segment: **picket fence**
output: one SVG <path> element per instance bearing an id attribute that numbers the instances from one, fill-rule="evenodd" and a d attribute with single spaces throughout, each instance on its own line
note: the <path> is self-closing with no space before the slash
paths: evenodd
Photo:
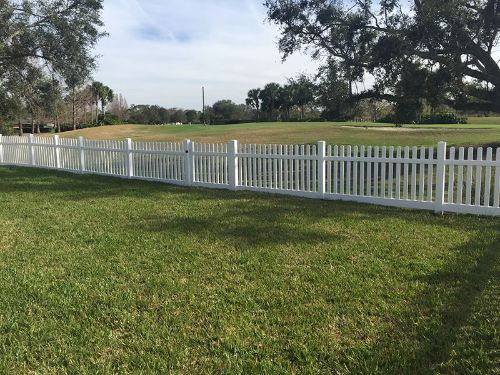
<path id="1" fill-rule="evenodd" d="M 449 212 L 500 216 L 500 148 L 494 149 L 448 148 L 445 142 L 439 142 L 437 147 L 411 147 L 331 146 L 322 141 L 312 145 L 287 145 L 239 144 L 236 140 L 224 144 L 203 144 L 186 140 L 182 142 L 137 142 L 130 139 L 119 141 L 64 138 L 58 137 L 0 136 L 0 165 L 28 166 L 77 172 L 168 182 L 181 185 L 270 192 L 314 198 L 351 201 L 381 205 Z"/>

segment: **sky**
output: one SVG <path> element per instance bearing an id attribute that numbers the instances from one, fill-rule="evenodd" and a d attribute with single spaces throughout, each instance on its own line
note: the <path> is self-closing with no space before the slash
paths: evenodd
<path id="1" fill-rule="evenodd" d="M 97 49 L 99 67 L 94 77 L 125 97 L 129 104 L 155 104 L 167 107 L 202 109 L 201 87 L 205 85 L 207 105 L 221 99 L 229 99 L 242 104 L 249 89 L 261 87 L 270 82 L 285 83 L 286 79 L 301 73 L 311 74 L 316 72 L 317 63 L 304 54 L 295 54 L 283 63 L 277 46 L 278 29 L 265 21 L 265 9 L 261 0 L 104 0 L 103 19 L 108 36 L 100 41 Z"/>

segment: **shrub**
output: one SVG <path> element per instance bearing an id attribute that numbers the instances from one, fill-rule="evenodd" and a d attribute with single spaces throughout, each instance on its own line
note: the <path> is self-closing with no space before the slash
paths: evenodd
<path id="1" fill-rule="evenodd" d="M 12 135 L 14 135 L 16 132 L 14 128 L 11 125 L 3 124 L 0 123 L 0 134 L 7 136 Z"/>
<path id="2" fill-rule="evenodd" d="M 438 113 L 427 115 L 421 116 L 419 123 L 422 124 L 467 124 L 467 118 L 459 116 L 457 114 L 449 112 L 444 112 L 442 113 Z"/>
<path id="3" fill-rule="evenodd" d="M 419 120 L 414 123 L 421 124 L 467 124 L 468 122 L 466 117 L 461 117 L 454 113 L 448 112 L 438 113 L 427 115 L 420 116 Z M 382 123 L 387 123 L 394 124 L 402 122 L 397 120 L 395 114 L 390 114 L 386 116 L 377 120 L 377 122 Z"/>

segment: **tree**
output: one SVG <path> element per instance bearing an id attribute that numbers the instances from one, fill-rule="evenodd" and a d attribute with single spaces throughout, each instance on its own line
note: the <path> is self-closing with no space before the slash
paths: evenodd
<path id="1" fill-rule="evenodd" d="M 102 121 L 104 121 L 106 113 L 106 108 L 109 102 L 113 101 L 114 95 L 112 89 L 100 82 L 96 81 L 92 83 L 91 88 L 92 94 L 94 98 L 94 101 L 96 113 L 96 124 L 100 123 L 99 122 L 99 104 L 101 104 Z"/>
<path id="2" fill-rule="evenodd" d="M 94 67 L 95 57 L 91 53 L 98 40 L 104 35 L 100 30 L 103 25 L 101 20 L 102 0 L 57 0 L 49 1 L 27 0 L 20 1 L 14 0 L 0 0 L 0 92 L 11 98 L 18 94 L 21 102 L 26 101 L 21 92 L 15 90 L 16 83 L 36 71 L 40 77 L 50 75 L 49 79 L 65 80 L 69 87 L 76 86 L 79 81 L 76 77 L 76 73 L 79 69 L 90 70 Z M 23 84 L 27 87 L 37 83 L 25 80 Z M 27 91 L 37 91 L 34 87 Z"/>
<path id="3" fill-rule="evenodd" d="M 294 96 L 294 90 L 293 85 L 290 83 L 283 86 L 280 91 L 280 97 L 279 101 L 280 109 L 284 114 L 286 119 L 290 121 L 291 115 L 291 110 L 296 104 Z"/>
<path id="4" fill-rule="evenodd" d="M 126 100 L 121 93 L 118 95 L 114 95 L 114 97 L 111 103 L 110 102 L 110 107 L 109 112 L 110 112 L 121 120 L 125 120 L 127 114 L 128 108 L 128 104 Z"/>
<path id="5" fill-rule="evenodd" d="M 198 111 L 194 110 L 186 110 L 185 113 L 186 119 L 188 123 L 195 123 L 199 121 L 199 115 Z"/>
<path id="6" fill-rule="evenodd" d="M 103 89 L 104 85 L 100 82 L 96 81 L 94 82 L 93 82 L 91 86 L 92 94 L 94 99 L 95 111 L 95 116 L 96 124 L 100 123 L 99 122 L 99 103 L 101 102 L 101 98 L 103 93 Z"/>
<path id="7" fill-rule="evenodd" d="M 304 120 L 305 107 L 310 104 L 314 101 L 314 95 L 315 87 L 313 82 L 305 75 L 301 74 L 295 79 L 291 79 L 289 83 L 291 91 L 293 103 L 299 107 L 300 111 L 300 120 Z"/>
<path id="8" fill-rule="evenodd" d="M 114 94 L 112 90 L 108 86 L 102 85 L 101 87 L 100 98 L 102 111 L 103 121 L 105 120 L 106 112 L 106 107 L 109 102 L 113 100 Z"/>
<path id="9" fill-rule="evenodd" d="M 230 100 L 220 100 L 213 104 L 211 109 L 212 113 L 212 123 L 219 124 L 225 124 L 238 122 L 243 121 L 249 118 L 245 105 L 239 105 Z"/>
<path id="10" fill-rule="evenodd" d="M 256 113 L 256 120 L 259 121 L 260 119 L 260 113 L 261 103 L 260 96 L 261 90 L 259 89 L 251 89 L 248 93 L 248 95 L 246 101 L 246 105 L 254 109 Z"/>
<path id="11" fill-rule="evenodd" d="M 351 110 L 352 105 L 349 94 L 349 85 L 337 63 L 334 59 L 330 59 L 327 64 L 321 67 L 317 77 L 316 94 L 317 95 L 316 102 L 318 106 L 322 108 L 322 115 L 325 119 L 332 120 L 344 119 L 348 117 Z"/>
<path id="12" fill-rule="evenodd" d="M 171 122 L 176 123 L 184 123 L 187 121 L 185 113 L 185 111 L 181 109 L 175 108 L 174 108 L 170 110 L 171 112 L 171 116 L 170 118 Z"/>
<path id="13" fill-rule="evenodd" d="M 277 83 L 269 83 L 261 90 L 259 94 L 259 98 L 261 101 L 261 107 L 263 111 L 267 113 L 270 119 L 277 119 L 277 110 L 281 107 L 282 91 L 282 87 Z"/>
<path id="14" fill-rule="evenodd" d="M 500 67 L 491 54 L 499 42 L 500 20 L 500 4 L 498 0 L 382 0 L 375 2 L 371 0 L 266 0 L 268 19 L 279 26 L 281 31 L 279 46 L 284 58 L 296 51 L 305 48 L 311 51 L 314 57 L 327 57 L 336 60 L 346 79 L 349 95 L 354 100 L 374 98 L 396 101 L 405 99 L 398 95 L 397 86 L 409 64 L 427 73 L 441 71 L 441 78 L 447 77 L 441 86 L 441 92 L 435 93 L 434 99 L 438 98 L 457 109 L 470 109 L 493 110 L 500 108 Z M 377 78 L 373 88 L 355 93 L 353 87 L 356 82 L 361 82 L 368 73 Z M 427 75 L 424 83 L 427 87 L 427 93 L 432 87 L 432 75 Z M 470 85 L 472 81 L 479 83 Z"/>

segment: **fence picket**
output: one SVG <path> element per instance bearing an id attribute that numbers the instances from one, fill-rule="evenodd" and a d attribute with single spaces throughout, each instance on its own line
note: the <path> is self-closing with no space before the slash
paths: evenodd
<path id="1" fill-rule="evenodd" d="M 473 166 L 469 164 L 467 167 L 466 186 L 466 202 L 467 206 L 472 204 L 472 200 L 473 170 Z M 472 162 L 473 158 L 473 151 L 474 151 L 472 147 L 471 146 L 468 150 L 468 155 L 467 160 Z"/>
<path id="2" fill-rule="evenodd" d="M 433 201 L 433 197 L 434 167 L 434 149 L 433 147 L 429 147 L 428 152 L 428 165 L 427 188 L 427 199 L 428 203 Z"/>
<path id="3" fill-rule="evenodd" d="M 475 194 L 474 205 L 479 206 L 481 205 L 481 201 L 482 179 L 482 167 L 479 163 L 475 166 L 476 170 L 475 192 Z M 481 147 L 477 149 L 476 161 L 481 162 L 483 158 L 483 148 Z"/>
<path id="4" fill-rule="evenodd" d="M 394 147 L 390 145 L 389 150 L 389 154 L 388 159 L 389 157 L 388 170 L 389 175 L 388 178 L 388 196 L 389 200 L 394 198 L 393 193 L 394 188 L 393 184 L 394 176 L 394 166 L 393 162 L 394 158 Z"/>
<path id="5" fill-rule="evenodd" d="M 465 154 L 465 150 L 462 146 L 459 149 L 458 177 L 457 186 L 457 198 L 456 202 L 459 204 L 463 204 L 464 200 L 463 199 L 463 187 L 464 179 L 463 181 L 464 174 L 464 170 L 463 163 Z"/>
<path id="6" fill-rule="evenodd" d="M 417 165 L 418 157 L 418 150 L 416 146 L 415 145 L 412 149 L 412 154 L 411 175 L 411 200 L 417 200 L 416 183 L 417 185 L 417 173 L 418 163 Z"/>
<path id="7" fill-rule="evenodd" d="M 491 181 L 492 183 L 491 175 L 492 167 L 490 166 L 486 166 L 485 178 L 485 182 L 484 197 L 483 199 L 485 208 L 486 207 L 491 207 Z M 491 147 L 490 146 L 487 150 L 486 161 L 490 163 L 493 159 L 493 151 Z"/>
<path id="8" fill-rule="evenodd" d="M 396 156 L 397 163 L 396 164 L 396 192 L 395 199 L 399 200 L 400 198 L 401 200 L 401 164 L 400 160 L 402 156 L 402 149 L 399 145 L 399 147 L 397 147 Z"/>
<path id="9" fill-rule="evenodd" d="M 353 161 L 352 165 L 353 167 L 353 190 L 352 194 L 356 196 L 357 194 L 358 196 L 358 161 Z M 358 146 L 354 146 L 353 151 L 353 157 L 355 158 L 359 157 L 358 156 L 359 151 Z"/>
<path id="10" fill-rule="evenodd" d="M 420 154 L 419 156 L 420 160 L 419 171 L 419 191 L 418 195 L 419 197 L 419 201 L 424 201 L 425 187 L 425 167 L 426 151 L 426 147 L 422 146 L 420 150 Z"/>
<path id="11" fill-rule="evenodd" d="M 499 208 L 500 204 L 500 166 L 495 167 L 495 173 L 494 194 L 494 200 L 493 207 L 498 208 Z M 496 159 L 497 165 L 500 160 L 500 147 L 496 149 L 495 161 Z"/>
<path id="12" fill-rule="evenodd" d="M 404 171 L 403 192 L 403 200 L 407 200 L 408 198 L 409 177 L 409 163 L 405 161 L 404 166 Z M 406 146 L 404 150 L 404 159 L 409 160 L 410 156 L 410 150 L 408 146 Z"/>
<path id="13" fill-rule="evenodd" d="M 374 171 L 373 190 L 374 190 L 373 195 L 375 197 L 379 197 L 379 174 L 380 160 L 379 162 L 380 154 L 380 150 L 378 146 L 377 146 L 375 147 L 374 148 L 374 160 L 375 158 L 374 165 Z"/>
<path id="14" fill-rule="evenodd" d="M 367 151 L 367 158 L 369 161 L 367 164 L 367 183 L 366 194 L 368 197 L 372 197 L 372 176 L 373 162 L 371 161 L 372 157 L 372 146 L 368 146 Z"/>
<path id="15" fill-rule="evenodd" d="M 340 190 L 340 194 L 345 194 L 345 159 L 344 161 L 345 153 L 345 146 L 341 146 L 340 149 L 340 157 L 342 158 L 340 162 L 340 173 L 339 178 Z"/>
<path id="16" fill-rule="evenodd" d="M 360 155 L 359 153 L 360 158 L 360 162 L 359 169 L 360 167 L 359 176 L 360 179 L 359 184 L 359 195 L 361 196 L 365 196 L 365 147 L 363 144 L 360 148 Z"/>
<path id="17" fill-rule="evenodd" d="M 336 144 L 334 147 L 334 165 L 333 169 L 334 173 L 334 179 L 333 177 L 334 183 L 334 187 L 333 192 L 334 194 L 338 194 L 339 192 L 338 185 L 339 167 L 339 163 L 338 159 L 339 155 L 339 148 Z"/>
<path id="18" fill-rule="evenodd" d="M 350 195 L 352 194 L 351 189 L 351 174 L 352 166 L 350 161 L 346 161 L 346 187 L 345 194 Z M 347 146 L 347 152 L 346 156 L 349 158 L 353 157 L 352 156 L 352 150 L 351 145 Z"/>
<path id="19" fill-rule="evenodd" d="M 386 198 L 386 184 L 387 162 L 386 164 L 387 156 L 387 149 L 384 145 L 381 149 L 381 160 L 382 158 L 381 166 L 380 175 L 381 173 L 380 182 L 380 195 L 382 198 Z"/>

